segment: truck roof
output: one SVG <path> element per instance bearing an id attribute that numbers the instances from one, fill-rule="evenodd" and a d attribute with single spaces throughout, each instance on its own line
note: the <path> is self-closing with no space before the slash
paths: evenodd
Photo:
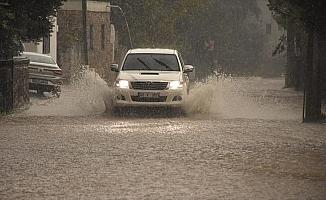
<path id="1" fill-rule="evenodd" d="M 152 48 L 139 48 L 137 49 L 132 49 L 128 51 L 128 54 L 141 54 L 145 53 L 145 54 L 147 53 L 152 54 L 150 53 L 155 54 L 176 54 L 177 52 L 176 50 L 172 49 L 168 49 Z"/>

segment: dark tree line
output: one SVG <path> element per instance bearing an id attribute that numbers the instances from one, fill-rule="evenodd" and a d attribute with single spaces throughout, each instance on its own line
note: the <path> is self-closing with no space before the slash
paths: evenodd
<path id="1" fill-rule="evenodd" d="M 209 75 L 220 65 L 225 72 L 244 74 L 251 74 L 256 72 L 260 64 L 259 58 L 263 47 L 263 38 L 261 32 L 257 31 L 258 25 L 254 19 L 251 23 L 249 18 L 258 19 L 260 12 L 255 0 L 177 0 L 158 0 L 154 1 L 150 0 L 114 0 L 110 3 L 118 5 L 125 11 L 130 27 L 134 43 L 134 47 L 163 47 L 179 49 L 183 54 L 186 61 L 196 65 L 196 74 L 203 77 Z M 125 46 L 129 46 L 129 42 L 126 28 L 122 17 L 118 10 L 113 10 L 113 20 L 119 32 L 120 42 Z"/>
<path id="2" fill-rule="evenodd" d="M 326 71 L 325 69 L 326 61 L 325 57 L 326 53 L 326 11 L 326 1 L 322 0 L 316 0 L 312 1 L 308 0 L 269 0 L 270 5 L 269 6 L 278 22 L 288 30 L 286 43 L 287 47 L 287 57 L 288 62 L 286 72 L 286 87 L 290 87 L 303 88 L 305 92 L 305 121 L 315 121 L 322 118 L 321 106 L 322 102 L 322 91 L 325 91 L 325 80 Z"/>

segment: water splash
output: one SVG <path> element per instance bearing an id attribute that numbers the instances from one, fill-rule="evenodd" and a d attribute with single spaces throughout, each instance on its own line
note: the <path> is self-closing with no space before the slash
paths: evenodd
<path id="1" fill-rule="evenodd" d="M 83 70 L 78 76 L 74 78 L 71 85 L 62 87 L 62 93 L 60 98 L 47 98 L 49 99 L 32 98 L 31 105 L 30 109 L 26 113 L 27 115 L 40 116 L 84 116 L 98 114 L 105 112 L 106 108 L 106 101 L 110 101 L 112 90 L 108 86 L 106 82 L 95 72 L 91 70 Z"/>
<path id="2" fill-rule="evenodd" d="M 186 111 L 190 116 L 194 114 L 214 115 L 220 118 L 235 118 L 258 119 L 283 119 L 287 120 L 292 119 L 300 119 L 301 113 L 302 95 L 294 91 L 282 89 L 284 83 L 283 79 L 267 79 L 255 77 L 245 78 L 235 78 L 225 75 L 219 75 L 218 77 L 214 76 L 207 79 L 206 82 L 198 82 L 193 85 L 186 103 Z M 84 116 L 100 114 L 111 109 L 112 88 L 108 87 L 107 83 L 96 73 L 90 70 L 85 70 L 76 77 L 71 85 L 62 87 L 62 94 L 60 98 L 50 98 L 46 99 L 32 98 L 31 108 L 24 113 L 31 116 Z"/>
<path id="3" fill-rule="evenodd" d="M 189 114 L 200 113 L 204 113 L 212 115 L 216 115 L 222 118 L 235 118 L 258 119 L 266 119 L 285 120 L 300 119 L 301 114 L 302 96 L 300 93 L 290 90 L 283 90 L 284 81 L 281 78 L 267 79 L 257 77 L 243 78 L 233 78 L 229 76 L 222 75 L 217 77 L 211 77 L 204 83 L 196 83 L 188 99 L 186 109 Z"/>

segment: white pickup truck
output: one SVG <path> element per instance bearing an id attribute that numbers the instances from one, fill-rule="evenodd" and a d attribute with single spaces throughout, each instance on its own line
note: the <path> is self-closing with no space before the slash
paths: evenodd
<path id="1" fill-rule="evenodd" d="M 148 106 L 157 107 L 169 107 L 182 108 L 184 104 L 185 99 L 189 92 L 189 79 L 187 73 L 192 72 L 194 68 L 190 65 L 185 65 L 180 54 L 177 50 L 167 49 L 133 49 L 128 51 L 121 66 L 114 64 L 111 65 L 111 70 L 118 73 L 115 83 L 113 103 L 114 109 L 124 107 L 150 107 Z"/>

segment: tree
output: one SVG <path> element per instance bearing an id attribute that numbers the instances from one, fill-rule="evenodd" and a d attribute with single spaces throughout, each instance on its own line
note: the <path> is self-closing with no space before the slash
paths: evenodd
<path id="1" fill-rule="evenodd" d="M 306 58 L 304 78 L 305 86 L 305 97 L 306 101 L 305 108 L 305 121 L 315 121 L 321 119 L 322 115 L 321 110 L 321 77 L 322 67 L 326 63 L 322 63 L 322 48 L 321 42 L 326 31 L 326 2 L 323 0 L 316 0 L 312 1 L 308 0 L 269 0 L 270 8 L 273 12 L 274 16 L 297 24 L 302 27 L 306 35 L 306 39 L 307 43 L 306 48 Z M 288 24 L 284 26 L 288 29 L 290 28 Z"/>
<path id="2" fill-rule="evenodd" d="M 260 32 L 256 31 L 258 24 L 248 22 L 248 18 L 253 17 L 259 18 L 259 10 L 255 0 L 177 0 L 158 0 L 154 1 L 150 0 L 112 0 L 111 3 L 118 5 L 125 11 L 129 24 L 135 47 L 161 47 L 176 48 L 182 51 L 187 60 L 196 65 L 196 73 L 205 76 L 209 75 L 214 69 L 219 64 L 223 66 L 225 71 L 234 72 L 239 71 L 245 73 L 252 73 L 259 67 L 259 59 L 256 58 L 262 51 L 262 37 Z M 120 43 L 128 47 L 128 36 L 123 19 L 118 11 L 113 10 L 113 20 L 119 32 Z"/>
<path id="3" fill-rule="evenodd" d="M 258 25 L 256 21 L 260 14 L 260 11 L 255 0 L 242 1 L 240 0 L 207 0 L 203 6 L 196 12 L 179 20 L 180 27 L 177 31 L 177 35 L 181 36 L 183 44 L 181 46 L 184 50 L 189 60 L 196 64 L 197 68 L 201 68 L 204 73 L 203 76 L 207 76 L 211 71 L 216 70 L 216 66 L 221 66 L 224 72 L 236 74 L 251 74 L 255 72 L 259 65 L 259 59 L 263 46 L 262 36 L 261 32 L 257 31 Z M 210 41 L 214 41 L 214 48 L 209 50 L 205 44 Z"/>
<path id="4" fill-rule="evenodd" d="M 158 0 L 154 1 L 150 0 L 112 0 L 111 3 L 118 5 L 124 10 L 128 19 L 134 42 L 136 47 L 161 47 L 174 45 L 177 38 L 175 30 L 175 27 L 177 19 L 186 14 L 184 13 L 194 11 L 207 0 L 199 1 L 201 0 L 182 0 L 178 1 L 170 0 Z M 125 24 L 118 10 L 113 10 L 113 20 L 120 31 L 124 33 L 127 33 Z M 127 47 L 127 34 L 122 34 L 122 41 Z"/>
<path id="5" fill-rule="evenodd" d="M 19 41 L 38 41 L 41 37 L 46 36 L 51 32 L 53 25 L 52 26 L 53 19 L 56 15 L 58 10 L 62 4 L 62 0 L 29 0 L 31 1 L 23 0 L 1 0 L 0 3 L 0 58 L 6 59 L 11 58 L 17 54 Z"/>

